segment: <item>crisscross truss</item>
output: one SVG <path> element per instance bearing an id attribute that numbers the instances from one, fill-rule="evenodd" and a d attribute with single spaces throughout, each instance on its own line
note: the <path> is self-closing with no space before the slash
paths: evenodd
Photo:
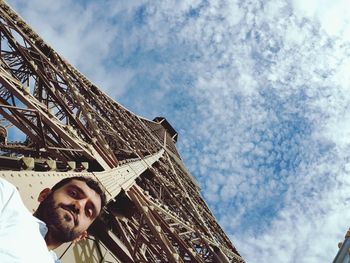
<path id="1" fill-rule="evenodd" d="M 110 214 L 105 219 L 106 225 L 110 225 L 119 238 L 125 245 L 136 262 L 244 262 L 237 251 L 218 224 L 200 195 L 198 188 L 190 178 L 170 155 L 166 154 L 161 159 L 139 177 L 136 184 L 124 193 L 120 194 L 109 207 Z"/>
<path id="2" fill-rule="evenodd" d="M 201 196 L 196 182 L 186 169 L 176 148 L 177 132 L 164 118 L 158 117 L 151 121 L 138 116 L 129 111 L 109 97 L 60 56 L 33 31 L 4 1 L 0 0 L 0 175 L 16 185 L 23 196 L 30 197 L 23 200 L 30 209 L 36 209 L 33 197 L 38 189 L 34 189 L 38 182 L 40 187 L 50 187 L 61 178 L 80 175 L 92 177 L 100 181 L 106 191 L 109 200 L 102 217 L 98 219 L 92 228 L 93 242 L 87 243 L 89 249 L 84 250 L 84 245 L 73 246 L 57 253 L 62 255 L 62 262 L 80 262 L 77 256 L 81 251 L 97 252 L 95 262 L 244 262 L 236 249 L 220 227 Z M 102 251 L 109 250 L 108 260 Z M 90 249 L 93 244 L 99 244 L 96 249 Z"/>
<path id="3" fill-rule="evenodd" d="M 82 160 L 90 161 L 102 169 L 116 167 L 121 159 L 132 157 L 140 157 L 159 151 L 160 144 L 151 139 L 145 125 L 141 123 L 139 118 L 118 104 L 101 91 L 61 57 L 50 47 L 20 18 L 2 1 L 0 12 L 0 51 L 1 57 L 0 84 L 0 119 L 6 119 L 0 125 L 11 129 L 18 128 L 11 133 L 21 135 L 24 141 L 12 143 L 8 141 L 0 146 L 3 151 L 18 154 L 27 153 L 34 157 L 53 157 L 61 161 Z"/>

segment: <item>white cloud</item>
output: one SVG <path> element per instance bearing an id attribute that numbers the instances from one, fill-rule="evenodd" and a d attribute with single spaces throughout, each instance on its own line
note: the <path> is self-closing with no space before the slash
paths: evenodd
<path id="1" fill-rule="evenodd" d="M 293 0 L 292 2 L 295 9 L 297 15 L 304 16 L 312 19 L 316 19 L 321 26 L 323 30 L 325 30 L 327 34 L 332 35 L 337 35 L 345 33 L 348 37 L 350 33 L 350 20 L 348 15 L 350 10 L 350 5 L 349 1 L 345 0 L 328 1 L 326 0 L 319 1 L 313 0 L 305 1 L 297 0 Z"/>
<path id="2" fill-rule="evenodd" d="M 117 96 L 125 92 L 126 86 L 134 74 L 131 68 L 119 68 L 110 61 L 114 54 L 115 42 L 119 32 L 110 20 L 115 14 L 116 10 L 109 8 L 109 4 L 106 1 L 103 5 L 99 5 L 93 2 L 87 2 L 85 7 L 80 5 L 75 1 L 70 0 L 56 1 L 51 0 L 46 1 L 36 0 L 30 2 L 18 0 L 8 1 L 20 14 L 34 29 L 50 45 L 91 80 L 103 89 L 108 91 L 110 95 Z M 131 6 L 123 5 L 122 11 L 128 10 Z M 114 69 L 115 73 L 109 73 Z"/>

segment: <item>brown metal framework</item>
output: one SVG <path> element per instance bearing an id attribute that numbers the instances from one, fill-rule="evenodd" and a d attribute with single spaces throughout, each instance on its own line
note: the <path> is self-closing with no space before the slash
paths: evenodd
<path id="1" fill-rule="evenodd" d="M 157 118 L 153 121 L 142 118 L 130 112 L 105 94 L 51 48 L 4 2 L 0 0 L 0 175 L 17 185 L 29 208 L 34 209 L 35 204 L 32 200 L 37 187 L 50 186 L 63 177 L 79 175 L 93 177 L 100 181 L 107 192 L 109 201 L 102 216 L 91 229 L 91 239 L 84 245 L 69 246 L 61 255 L 63 262 L 72 262 L 64 255 L 71 250 L 77 263 L 90 252 L 94 262 L 244 262 L 237 251 L 216 221 L 200 194 L 198 185 L 186 169 L 176 148 L 177 133 L 164 118 Z"/>

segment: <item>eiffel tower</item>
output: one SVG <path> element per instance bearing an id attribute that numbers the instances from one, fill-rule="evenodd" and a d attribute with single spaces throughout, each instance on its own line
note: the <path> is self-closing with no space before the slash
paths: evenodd
<path id="1" fill-rule="evenodd" d="M 178 138 L 177 132 L 165 118 L 161 117 L 149 120 L 136 115 L 113 100 L 58 54 L 29 26 L 4 1 L 0 1 L 0 176 L 16 185 L 26 206 L 33 211 L 37 206 L 36 198 L 41 189 L 52 186 L 64 177 L 79 176 L 92 177 L 99 181 L 105 189 L 109 201 L 100 217 L 94 224 L 86 241 L 62 246 L 56 251 L 62 262 L 240 262 L 244 261 L 216 220 L 201 196 L 198 184 L 185 167 L 175 145 Z"/>

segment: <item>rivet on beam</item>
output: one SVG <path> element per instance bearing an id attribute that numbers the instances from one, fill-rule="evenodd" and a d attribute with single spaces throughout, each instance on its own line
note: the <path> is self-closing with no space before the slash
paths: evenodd
<path id="1" fill-rule="evenodd" d="M 85 171 L 89 169 L 89 163 L 87 162 L 81 162 L 82 171 Z"/>
<path id="2" fill-rule="evenodd" d="M 55 160 L 46 160 L 45 162 L 48 167 L 48 170 L 51 171 L 55 171 L 57 167 L 56 162 Z"/>
<path id="3" fill-rule="evenodd" d="M 54 115 L 53 110 L 49 108 L 47 111 L 47 112 L 49 116 L 49 117 L 53 117 Z"/>
<path id="4" fill-rule="evenodd" d="M 175 253 L 173 253 L 174 259 L 177 261 L 179 261 L 180 257 L 179 258 L 179 254 Z"/>
<path id="5" fill-rule="evenodd" d="M 23 90 L 26 94 L 30 94 L 30 88 L 26 86 L 25 87 L 24 85 Z"/>
<path id="6" fill-rule="evenodd" d="M 159 226 L 155 226 L 156 231 L 159 233 L 161 233 L 161 227 Z"/>
<path id="7" fill-rule="evenodd" d="M 76 162 L 74 161 L 71 161 L 67 162 L 67 167 L 69 171 L 75 170 L 76 168 Z"/>
<path id="8" fill-rule="evenodd" d="M 35 161 L 34 163 L 34 158 L 30 157 L 22 157 L 21 159 L 22 165 L 25 171 L 26 170 L 32 170 L 34 169 Z"/>

